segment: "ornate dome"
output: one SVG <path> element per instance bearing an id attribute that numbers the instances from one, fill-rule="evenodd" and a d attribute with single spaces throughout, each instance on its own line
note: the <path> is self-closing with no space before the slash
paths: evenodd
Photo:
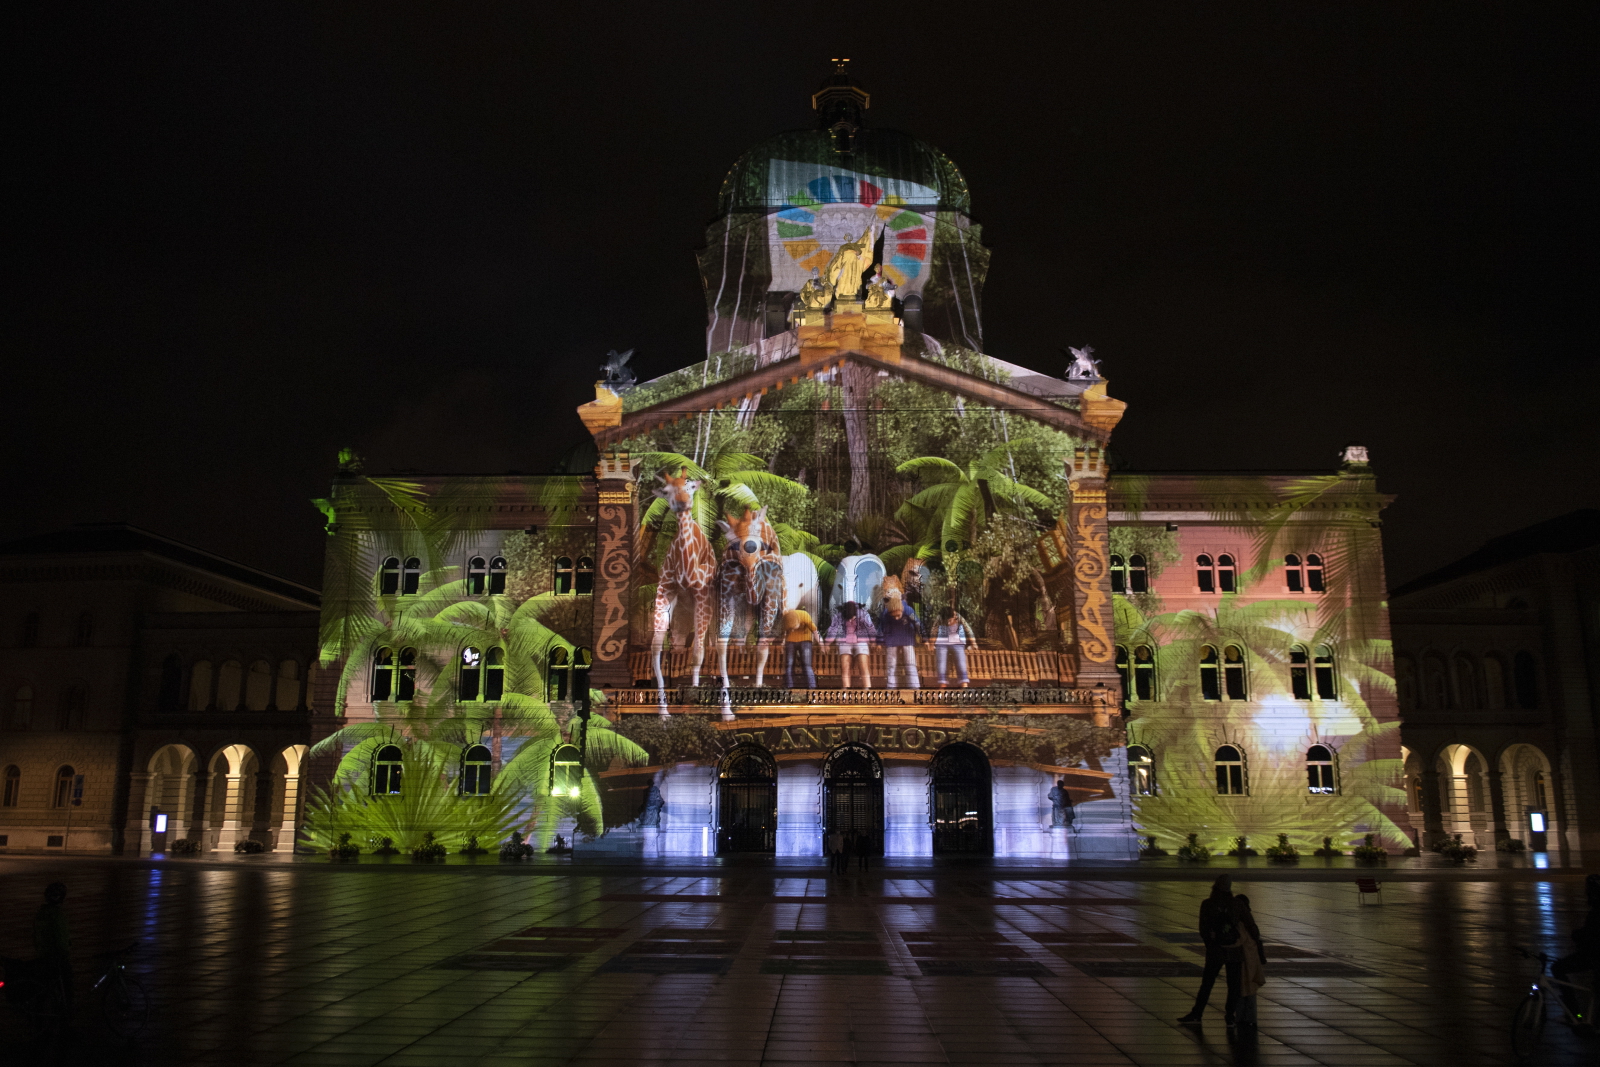
<path id="1" fill-rule="evenodd" d="M 970 199 L 966 180 L 954 163 L 940 150 L 902 131 L 866 127 L 861 118 L 870 98 L 840 70 L 812 98 L 821 123 L 818 128 L 794 130 L 768 138 L 744 153 L 729 171 L 719 196 L 719 214 L 772 211 L 793 203 L 796 194 L 822 203 L 844 200 L 872 203 L 877 197 L 896 197 L 907 206 L 970 213 Z M 872 188 L 844 188 L 853 177 Z"/>

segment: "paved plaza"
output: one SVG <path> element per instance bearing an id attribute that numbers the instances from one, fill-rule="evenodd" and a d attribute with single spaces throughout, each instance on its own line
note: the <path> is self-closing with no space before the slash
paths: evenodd
<path id="1" fill-rule="evenodd" d="M 141 938 L 135 969 L 153 996 L 149 1029 L 131 1046 L 113 1043 L 87 1017 L 64 1044 L 40 1045 L 12 1010 L 0 1018 L 4 1062 L 365 1065 L 482 1064 L 1191 1064 L 1468 1065 L 1512 1063 L 1506 1024 L 1531 972 L 1512 945 L 1565 952 L 1569 930 L 1583 921 L 1581 869 L 1394 869 L 1382 873 L 1381 906 L 1358 904 L 1353 869 L 1310 864 L 1295 871 L 1235 866 L 1044 870 L 986 865 L 892 868 L 830 879 L 822 869 L 764 864 L 665 868 L 454 861 L 438 868 L 370 859 L 351 867 L 316 858 L 137 861 L 80 858 L 0 857 L 0 955 L 29 955 L 29 920 L 48 880 L 66 880 L 81 984 L 93 952 Z M 1203 1030 L 1175 1023 L 1190 1005 L 1199 975 L 1195 914 L 1212 876 L 1228 871 L 1251 899 L 1270 953 L 1257 1037 L 1234 1038 L 1222 1024 L 1220 987 Z M 1600 1046 L 1553 1023 L 1542 1063 L 1593 1063 Z"/>

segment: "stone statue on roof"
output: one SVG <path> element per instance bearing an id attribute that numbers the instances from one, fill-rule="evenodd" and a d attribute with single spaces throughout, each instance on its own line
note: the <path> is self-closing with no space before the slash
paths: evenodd
<path id="1" fill-rule="evenodd" d="M 812 267 L 812 277 L 805 282 L 799 294 L 800 303 L 805 309 L 818 310 L 824 309 L 829 302 L 832 295 L 827 285 L 820 278 L 816 269 Z"/>
<path id="2" fill-rule="evenodd" d="M 872 265 L 875 240 L 872 224 L 870 222 L 860 238 L 843 244 L 833 255 L 826 267 L 825 275 L 832 288 L 841 298 L 854 299 L 860 291 L 862 274 Z"/>
<path id="3" fill-rule="evenodd" d="M 1082 348 L 1068 347 L 1074 361 L 1069 365 L 1066 377 L 1070 380 L 1098 380 L 1102 377 L 1098 369 L 1100 361 L 1091 358 L 1094 350 L 1090 345 Z"/>

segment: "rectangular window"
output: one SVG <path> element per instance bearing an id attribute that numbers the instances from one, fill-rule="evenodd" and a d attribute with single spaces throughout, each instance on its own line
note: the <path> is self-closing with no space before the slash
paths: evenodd
<path id="1" fill-rule="evenodd" d="M 1220 588 L 1222 593 L 1232 593 L 1236 592 L 1235 571 L 1230 567 L 1219 569 L 1218 576 Z"/>
<path id="2" fill-rule="evenodd" d="M 1217 791 L 1219 795 L 1243 795 L 1243 767 L 1238 764 L 1218 764 L 1216 768 L 1216 777 Z"/>
<path id="3" fill-rule="evenodd" d="M 1332 664 L 1319 661 L 1315 668 L 1315 676 L 1318 698 L 1331 700 L 1336 698 L 1335 682 Z"/>
<path id="4" fill-rule="evenodd" d="M 1213 664 L 1202 664 L 1200 668 L 1200 675 L 1202 694 L 1203 699 L 1209 701 L 1215 701 L 1220 699 L 1220 693 L 1217 667 Z"/>
<path id="5" fill-rule="evenodd" d="M 1226 692 L 1229 700 L 1242 700 L 1246 699 L 1244 668 L 1242 664 L 1230 664 L 1225 666 Z"/>
<path id="6" fill-rule="evenodd" d="M 1307 766 L 1309 792 L 1314 795 L 1330 795 L 1334 794 L 1333 781 L 1333 769 L 1331 765 L 1327 764 L 1314 763 Z"/>
<path id="7" fill-rule="evenodd" d="M 1288 590 L 1296 593 L 1304 591 L 1302 571 L 1297 567 L 1290 567 L 1286 571 Z"/>
<path id="8" fill-rule="evenodd" d="M 1212 593 L 1215 591 L 1213 570 L 1207 568 L 1203 568 L 1197 571 L 1198 586 L 1201 593 Z"/>

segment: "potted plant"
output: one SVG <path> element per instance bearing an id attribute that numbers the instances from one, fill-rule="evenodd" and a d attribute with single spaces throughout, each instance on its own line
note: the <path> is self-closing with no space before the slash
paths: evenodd
<path id="1" fill-rule="evenodd" d="M 463 848 L 459 850 L 459 854 L 464 855 L 474 856 L 487 854 L 488 850 L 481 847 L 476 835 L 471 835 Z"/>
<path id="2" fill-rule="evenodd" d="M 335 860 L 355 860 L 361 852 L 360 846 L 354 843 L 350 833 L 341 833 L 336 844 L 330 848 L 330 856 Z"/>
<path id="3" fill-rule="evenodd" d="M 1476 857 L 1477 851 L 1476 847 L 1464 843 L 1460 834 L 1456 834 L 1451 838 L 1441 843 L 1437 850 L 1446 860 L 1458 864 Z"/>
<path id="4" fill-rule="evenodd" d="M 1178 855 L 1180 859 L 1198 862 L 1205 862 L 1209 860 L 1211 853 L 1208 847 L 1199 843 L 1197 833 L 1189 833 L 1187 837 L 1187 843 L 1179 848 Z"/>
<path id="5" fill-rule="evenodd" d="M 258 854 L 264 852 L 264 846 L 261 842 L 247 838 L 237 841 L 234 847 L 235 852 L 241 854 Z"/>
<path id="6" fill-rule="evenodd" d="M 394 847 L 393 838 L 385 836 L 379 838 L 379 842 L 378 847 L 374 850 L 374 854 L 387 856 L 399 854 L 399 849 Z"/>
<path id="7" fill-rule="evenodd" d="M 1388 853 L 1381 847 L 1375 844 L 1375 834 L 1369 833 L 1364 835 L 1364 844 L 1354 847 L 1352 854 L 1358 862 L 1370 864 L 1386 863 Z"/>
<path id="8" fill-rule="evenodd" d="M 1299 851 L 1289 842 L 1287 833 L 1279 833 L 1277 844 L 1268 847 L 1265 854 L 1274 861 L 1291 863 L 1299 861 Z"/>
<path id="9" fill-rule="evenodd" d="M 500 845 L 499 856 L 501 860 L 519 860 L 533 856 L 534 851 L 533 846 L 525 842 L 522 833 L 513 831 L 508 840 Z"/>
<path id="10" fill-rule="evenodd" d="M 190 856 L 199 855 L 202 850 L 199 842 L 185 838 L 181 838 L 172 842 L 168 850 L 171 854 L 181 856 Z"/>
<path id="11" fill-rule="evenodd" d="M 1496 850 L 1509 853 L 1521 853 L 1526 851 L 1526 845 L 1522 840 L 1513 838 L 1508 838 L 1497 843 Z"/>
<path id="12" fill-rule="evenodd" d="M 1321 857 L 1339 857 L 1344 855 L 1343 851 L 1334 847 L 1331 836 L 1324 836 L 1322 840 L 1322 847 L 1315 850 L 1314 855 Z"/>
<path id="13" fill-rule="evenodd" d="M 422 842 L 411 850 L 413 860 L 419 862 L 434 862 L 444 858 L 447 851 L 444 845 L 436 840 L 436 834 L 432 831 L 426 831 Z"/>
<path id="14" fill-rule="evenodd" d="M 1156 838 L 1153 834 L 1146 837 L 1144 846 L 1139 851 L 1140 858 L 1157 858 L 1164 857 L 1168 855 L 1167 851 L 1158 847 Z"/>
<path id="15" fill-rule="evenodd" d="M 1259 854 L 1256 850 L 1250 847 L 1246 836 L 1240 835 L 1233 839 L 1234 847 L 1227 852 L 1228 856 L 1241 857 L 1253 857 Z"/>

